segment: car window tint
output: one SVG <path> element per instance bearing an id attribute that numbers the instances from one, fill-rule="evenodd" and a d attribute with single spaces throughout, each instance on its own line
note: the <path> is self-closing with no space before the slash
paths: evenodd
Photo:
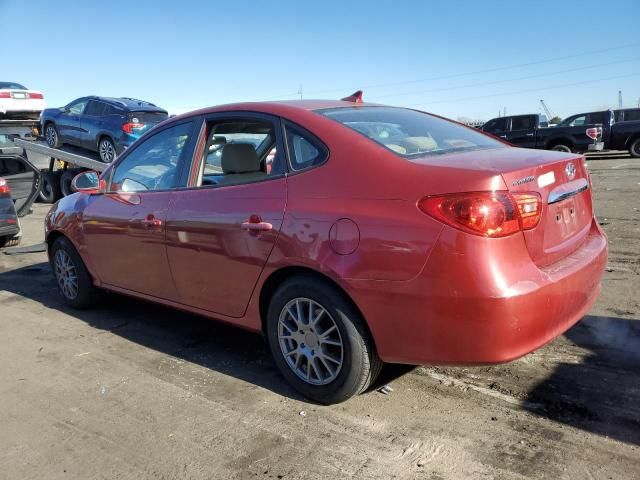
<path id="1" fill-rule="evenodd" d="M 182 157 L 187 155 L 185 148 L 188 142 L 192 126 L 191 121 L 164 130 L 146 139 L 125 157 L 115 168 L 111 182 L 110 191 L 139 192 L 170 189 L 182 186 L 177 184 L 178 172 L 178 166 Z"/>
<path id="2" fill-rule="evenodd" d="M 640 109 L 635 109 L 633 110 L 626 110 L 624 113 L 624 121 L 635 121 L 640 120 Z"/>
<path id="3" fill-rule="evenodd" d="M 287 123 L 285 127 L 287 144 L 291 168 L 295 171 L 301 170 L 323 163 L 328 156 L 328 149 L 319 140 L 309 133 L 291 124 Z"/>
<path id="4" fill-rule="evenodd" d="M 204 186 L 218 186 L 233 185 L 263 180 L 284 173 L 284 163 L 277 151 L 276 142 L 275 128 L 272 122 L 266 121 L 238 119 L 208 122 L 206 130 L 206 142 L 204 146 L 202 165 L 198 184 Z"/>
<path id="5" fill-rule="evenodd" d="M 512 124 L 511 129 L 512 131 L 523 130 L 532 130 L 535 126 L 535 116 L 524 116 L 512 117 Z"/>
<path id="6" fill-rule="evenodd" d="M 111 105 L 106 105 L 105 103 L 105 108 L 103 114 L 105 116 L 113 115 L 122 114 L 122 110 L 120 110 L 116 108 Z"/>
<path id="7" fill-rule="evenodd" d="M 358 132 L 391 151 L 397 155 L 404 157 L 423 156 L 433 154 L 441 154 L 490 148 L 504 148 L 504 144 L 472 129 L 423 112 L 409 109 L 393 107 L 344 107 L 316 111 Z"/>
<path id="8" fill-rule="evenodd" d="M 602 123 L 602 124 L 606 123 L 606 112 L 595 112 L 597 113 L 592 113 L 588 115 L 587 122 L 590 124 L 598 123 Z"/>
<path id="9" fill-rule="evenodd" d="M 506 118 L 506 117 L 493 119 L 488 122 L 482 126 L 482 130 L 490 133 L 500 131 L 504 131 L 506 127 Z"/>
<path id="10" fill-rule="evenodd" d="M 68 106 L 69 112 L 70 113 L 76 115 L 81 115 L 84 111 L 85 107 L 87 104 L 87 100 L 80 100 L 82 101 L 77 101 L 73 103 Z"/>
<path id="11" fill-rule="evenodd" d="M 96 101 L 89 101 L 85 110 L 84 115 L 99 116 L 103 115 L 106 106 L 104 103 Z"/>

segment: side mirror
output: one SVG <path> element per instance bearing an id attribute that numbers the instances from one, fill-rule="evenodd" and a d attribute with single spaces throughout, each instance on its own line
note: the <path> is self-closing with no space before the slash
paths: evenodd
<path id="1" fill-rule="evenodd" d="M 79 174 L 74 177 L 72 181 L 71 186 L 74 191 L 79 192 L 85 193 L 91 195 L 104 193 L 103 189 L 101 188 L 100 181 L 98 174 L 94 171 L 87 171 Z"/>

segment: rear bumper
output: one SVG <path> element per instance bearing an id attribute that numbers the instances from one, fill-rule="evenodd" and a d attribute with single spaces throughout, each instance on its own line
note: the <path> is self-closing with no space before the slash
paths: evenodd
<path id="1" fill-rule="evenodd" d="M 46 101 L 37 99 L 33 100 L 13 99 L 3 99 L 0 103 L 0 113 L 19 112 L 40 112 L 46 108 Z"/>
<path id="2" fill-rule="evenodd" d="M 545 268 L 538 268 L 529 258 L 522 238 L 517 235 L 488 241 L 446 228 L 420 276 L 410 282 L 385 282 L 351 281 L 348 287 L 370 326 L 380 357 L 387 362 L 418 364 L 488 364 L 510 361 L 535 350 L 563 333 L 583 317 L 596 300 L 607 257 L 607 238 L 594 220 L 590 231 L 580 248 L 564 259 Z"/>

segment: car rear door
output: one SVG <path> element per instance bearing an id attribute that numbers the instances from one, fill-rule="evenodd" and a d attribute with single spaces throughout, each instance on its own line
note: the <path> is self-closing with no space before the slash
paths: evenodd
<path id="1" fill-rule="evenodd" d="M 522 115 L 510 117 L 510 127 L 506 135 L 507 141 L 515 146 L 525 148 L 535 148 L 536 144 L 536 137 L 537 117 L 534 115 Z"/>
<path id="2" fill-rule="evenodd" d="M 95 100 L 90 100 L 87 105 L 80 119 L 80 128 L 81 142 L 83 147 L 95 151 L 97 148 L 97 136 L 100 130 L 102 130 L 104 125 L 104 115 L 107 105 L 101 101 Z"/>
<path id="3" fill-rule="evenodd" d="M 175 287 L 173 283 L 167 259 L 165 243 L 165 222 L 173 190 L 186 185 L 185 166 L 189 165 L 192 155 L 195 137 L 192 131 L 195 122 L 188 120 L 158 130 L 120 158 L 109 175 L 107 194 L 90 196 L 83 212 L 82 224 L 87 255 L 94 272 L 104 285 L 159 298 L 176 301 Z"/>
<path id="4" fill-rule="evenodd" d="M 167 216 L 167 254 L 171 270 L 181 302 L 190 306 L 236 318 L 243 316 L 257 281 L 277 240 L 283 219 L 286 201 L 286 159 L 280 123 L 277 118 L 260 114 L 237 112 L 208 116 L 203 123 L 191 171 L 189 188 L 174 192 Z"/>

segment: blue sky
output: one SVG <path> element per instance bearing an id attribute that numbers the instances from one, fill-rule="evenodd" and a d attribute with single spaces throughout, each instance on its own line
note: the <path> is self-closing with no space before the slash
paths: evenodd
<path id="1" fill-rule="evenodd" d="M 636 106 L 640 100 L 640 1 L 488 1 L 478 2 L 376 1 L 259 1 L 229 2 L 184 0 L 80 1 L 0 0 L 0 43 L 3 53 L 0 77 L 43 91 L 50 106 L 60 106 L 82 95 L 129 96 L 146 99 L 177 113 L 209 105 L 248 100 L 299 98 L 300 87 L 305 98 L 338 98 L 364 87 L 365 100 L 416 107 L 450 117 L 492 118 L 505 107 L 508 114 L 539 112 L 541 97 L 560 117 L 616 104 L 620 89 L 626 106 Z"/>

